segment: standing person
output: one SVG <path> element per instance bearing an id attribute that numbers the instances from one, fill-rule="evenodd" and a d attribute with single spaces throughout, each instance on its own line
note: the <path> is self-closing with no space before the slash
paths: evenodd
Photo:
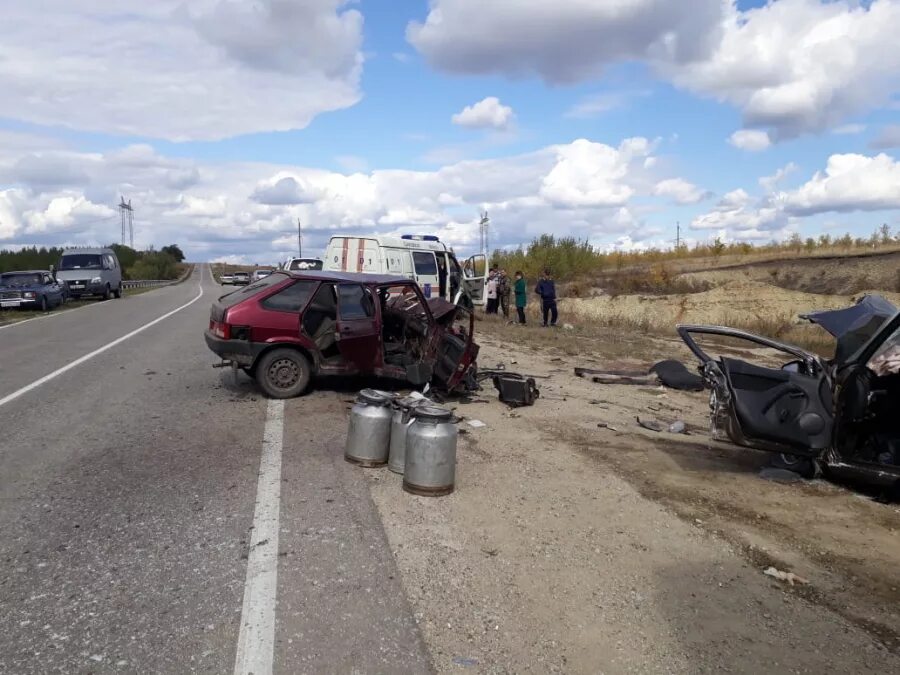
<path id="1" fill-rule="evenodd" d="M 439 286 L 439 296 L 443 299 L 447 299 L 447 271 L 445 258 L 443 253 L 441 253 L 436 256 L 438 270 Z M 450 297 L 450 301 L 454 300 Z"/>
<path id="2" fill-rule="evenodd" d="M 515 284 L 514 288 L 516 309 L 519 324 L 526 325 L 525 308 L 527 304 L 527 283 L 522 272 L 518 270 L 515 274 Z"/>
<path id="3" fill-rule="evenodd" d="M 536 287 L 535 292 L 540 296 L 542 305 L 543 326 L 547 328 L 549 319 L 549 325 L 553 327 L 557 326 L 558 316 L 557 302 L 555 284 L 550 270 L 545 268 Z"/>
<path id="4" fill-rule="evenodd" d="M 498 278 L 498 297 L 500 309 L 505 319 L 509 321 L 509 315 L 511 290 L 511 283 L 505 269 L 501 269 Z"/>
<path id="5" fill-rule="evenodd" d="M 490 269 L 486 290 L 487 305 L 486 306 L 486 314 L 496 314 L 498 307 L 498 282 L 495 269 Z"/>

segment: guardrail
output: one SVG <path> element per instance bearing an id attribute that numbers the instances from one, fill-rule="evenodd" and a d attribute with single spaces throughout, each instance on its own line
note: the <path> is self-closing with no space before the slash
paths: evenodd
<path id="1" fill-rule="evenodd" d="M 137 288 L 159 286 L 170 285 L 178 282 L 180 280 L 122 280 L 122 287 L 126 289 L 131 288 Z"/>

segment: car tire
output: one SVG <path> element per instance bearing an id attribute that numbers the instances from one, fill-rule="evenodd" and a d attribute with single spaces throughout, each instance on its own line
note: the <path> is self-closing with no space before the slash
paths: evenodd
<path id="1" fill-rule="evenodd" d="M 806 479 L 813 479 L 816 475 L 816 465 L 815 460 L 802 456 L 782 453 L 773 456 L 771 464 L 773 467 L 790 471 L 795 473 Z"/>
<path id="2" fill-rule="evenodd" d="M 43 312 L 47 312 L 49 308 L 46 295 L 42 295 L 41 298 L 41 307 L 40 311 Z"/>
<path id="3" fill-rule="evenodd" d="M 121 299 L 123 294 L 121 284 L 120 284 L 118 288 L 113 292 L 115 298 L 117 299 Z"/>
<path id="4" fill-rule="evenodd" d="M 299 396 L 305 392 L 309 385 L 312 373 L 309 361 L 302 353 L 297 350 L 289 348 L 278 348 L 264 354 L 259 360 L 255 367 L 257 384 L 269 398 L 284 399 Z"/>
<path id="5" fill-rule="evenodd" d="M 110 299 L 111 293 L 109 284 L 107 284 L 102 295 L 101 296 L 101 300 L 106 301 Z"/>

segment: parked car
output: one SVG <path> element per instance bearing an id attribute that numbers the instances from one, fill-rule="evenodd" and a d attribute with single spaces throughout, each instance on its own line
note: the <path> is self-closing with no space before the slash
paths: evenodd
<path id="1" fill-rule="evenodd" d="M 859 479 L 900 490 L 900 418 L 896 413 L 900 392 L 900 311 L 881 296 L 867 296 L 851 308 L 806 314 L 804 318 L 823 327 L 837 339 L 834 357 L 826 360 L 803 349 L 746 332 L 721 326 L 680 325 L 677 329 L 683 340 L 700 361 L 700 372 L 710 390 L 711 432 L 714 438 L 775 453 L 777 465 L 811 477 L 819 468 L 832 476 Z M 761 357 L 759 363 L 722 356 L 713 359 L 696 341 L 701 336 L 738 339 L 780 355 L 781 365 L 775 368 Z"/>
<path id="2" fill-rule="evenodd" d="M 234 279 L 233 274 L 228 273 L 220 275 L 220 285 L 228 285 L 232 284 Z"/>
<path id="3" fill-rule="evenodd" d="M 84 296 L 97 296 L 104 300 L 114 296 L 119 299 L 122 295 L 122 271 L 115 252 L 107 248 L 79 248 L 65 250 L 59 260 L 56 277 L 59 282 L 65 285 L 68 298 L 78 298 Z"/>
<path id="4" fill-rule="evenodd" d="M 232 285 L 247 285 L 251 282 L 250 278 L 250 274 L 247 272 L 235 272 L 232 277 Z"/>
<path id="5" fill-rule="evenodd" d="M 52 272 L 44 270 L 18 271 L 0 274 L 0 308 L 5 309 L 21 308 L 26 309 L 38 309 L 45 312 L 66 302 L 66 289 L 54 277 Z"/>
<path id="6" fill-rule="evenodd" d="M 415 281 L 400 277 L 350 273 L 318 272 L 295 273 L 282 271 L 221 297 L 212 307 L 205 339 L 210 349 L 233 367 L 241 367 L 256 380 L 267 396 L 284 399 L 304 393 L 315 375 L 375 375 L 404 380 L 417 387 L 429 383 L 446 392 L 478 387 L 475 381 L 478 346 L 473 342 L 474 314 L 437 297 L 427 301 Z"/>
<path id="7" fill-rule="evenodd" d="M 268 269 L 256 269 L 252 274 L 251 281 L 258 281 L 263 278 L 272 274 L 274 270 Z"/>

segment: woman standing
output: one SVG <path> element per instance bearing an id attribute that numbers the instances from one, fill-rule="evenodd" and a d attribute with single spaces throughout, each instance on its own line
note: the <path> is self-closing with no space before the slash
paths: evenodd
<path id="1" fill-rule="evenodd" d="M 498 282 L 495 270 L 491 269 L 489 273 L 488 280 L 486 286 L 486 314 L 497 314 L 499 305 L 498 286 Z"/>
<path id="2" fill-rule="evenodd" d="M 518 319 L 518 323 L 522 325 L 526 324 L 525 308 L 527 304 L 527 283 L 522 272 L 518 270 L 515 274 L 515 282 L 514 286 L 515 302 Z"/>

